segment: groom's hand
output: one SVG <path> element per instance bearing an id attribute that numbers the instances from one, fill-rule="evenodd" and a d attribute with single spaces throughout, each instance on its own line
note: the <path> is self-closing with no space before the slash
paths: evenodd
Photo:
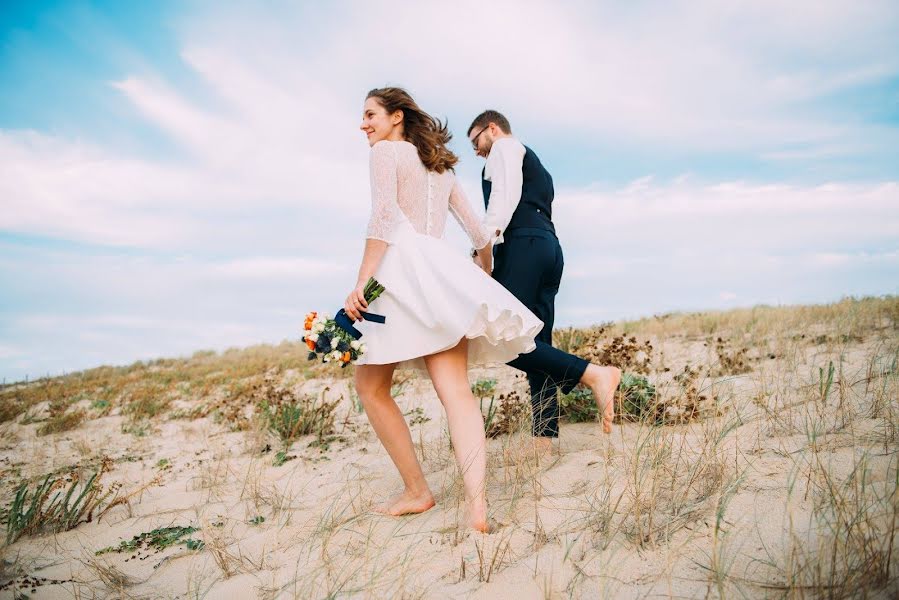
<path id="1" fill-rule="evenodd" d="M 349 317 L 355 321 L 361 321 L 362 319 L 361 312 L 369 307 L 364 297 L 364 283 L 361 283 L 348 295 L 345 302 L 344 309 Z"/>

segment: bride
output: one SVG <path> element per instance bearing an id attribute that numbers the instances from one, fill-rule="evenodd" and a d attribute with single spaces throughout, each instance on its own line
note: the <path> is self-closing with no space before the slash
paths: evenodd
<path id="1" fill-rule="evenodd" d="M 376 509 L 392 516 L 424 512 L 436 504 L 416 456 L 408 426 L 390 392 L 393 373 L 397 367 L 425 369 L 446 412 L 454 454 L 463 476 L 468 526 L 480 531 L 488 531 L 485 488 L 486 446 L 483 417 L 470 389 L 468 367 L 475 364 L 504 363 L 535 348 L 534 338 L 544 325 L 522 303 L 463 254 L 442 240 L 448 212 L 452 214 L 468 234 L 486 271 L 492 267 L 492 238 L 473 212 L 453 172 L 458 159 L 446 146 L 451 138 L 446 126 L 422 110 L 405 90 L 389 87 L 370 91 L 365 101 L 361 126 L 370 146 L 372 209 L 357 284 L 343 306 L 364 336 L 367 348 L 355 367 L 355 386 L 370 422 L 403 479 L 404 490 Z M 363 321 L 360 313 L 369 309 L 362 291 L 370 276 L 378 280 L 387 290 L 372 303 L 372 312 L 387 316 L 384 324 Z"/>

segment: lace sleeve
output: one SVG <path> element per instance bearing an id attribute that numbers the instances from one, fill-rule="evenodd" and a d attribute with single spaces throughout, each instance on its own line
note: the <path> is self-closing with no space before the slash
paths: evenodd
<path id="1" fill-rule="evenodd" d="M 397 193 L 397 170 L 396 151 L 392 144 L 386 141 L 382 141 L 375 144 L 370 151 L 370 180 L 372 199 L 372 207 L 366 237 L 370 239 L 376 239 L 389 242 L 398 210 Z"/>
<path id="2" fill-rule="evenodd" d="M 449 198 L 449 208 L 454 217 L 468 235 L 471 240 L 474 247 L 478 249 L 482 248 L 487 245 L 491 238 L 488 228 L 484 226 L 474 213 L 469 202 L 457 180 L 454 179 Z"/>

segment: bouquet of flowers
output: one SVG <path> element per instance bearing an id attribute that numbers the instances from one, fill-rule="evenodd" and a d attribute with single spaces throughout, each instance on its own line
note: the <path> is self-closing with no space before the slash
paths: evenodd
<path id="1" fill-rule="evenodd" d="M 310 312 L 305 316 L 303 341 L 309 349 L 308 360 L 315 360 L 321 355 L 323 362 L 337 362 L 343 368 L 363 355 L 366 349 L 364 342 L 359 341 L 362 335 L 353 325 L 353 321 L 349 318 L 344 309 L 340 309 L 334 319 L 325 314 L 320 315 L 316 312 Z M 363 292 L 366 302 L 370 303 L 384 292 L 385 288 L 373 278 L 369 278 Z M 362 312 L 363 319 L 382 324 L 386 321 L 385 317 L 371 313 Z"/>

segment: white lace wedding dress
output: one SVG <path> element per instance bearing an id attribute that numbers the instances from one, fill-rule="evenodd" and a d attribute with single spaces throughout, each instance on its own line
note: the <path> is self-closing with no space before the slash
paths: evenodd
<path id="1" fill-rule="evenodd" d="M 407 141 L 383 141 L 374 144 L 370 153 L 372 208 L 367 237 L 388 242 L 389 246 L 375 274 L 386 291 L 369 305 L 369 311 L 387 317 L 384 324 L 363 321 L 355 324 L 368 348 L 356 364 L 380 364 L 399 363 L 399 368 L 425 368 L 422 357 L 454 347 L 464 336 L 469 339 L 469 365 L 504 363 L 534 349 L 534 339 L 544 324 L 507 290 L 487 275 L 467 257 L 442 239 L 448 211 L 452 213 L 477 247 L 483 247 L 490 237 L 473 212 L 452 171 L 439 174 L 426 170 L 414 145 Z"/>

